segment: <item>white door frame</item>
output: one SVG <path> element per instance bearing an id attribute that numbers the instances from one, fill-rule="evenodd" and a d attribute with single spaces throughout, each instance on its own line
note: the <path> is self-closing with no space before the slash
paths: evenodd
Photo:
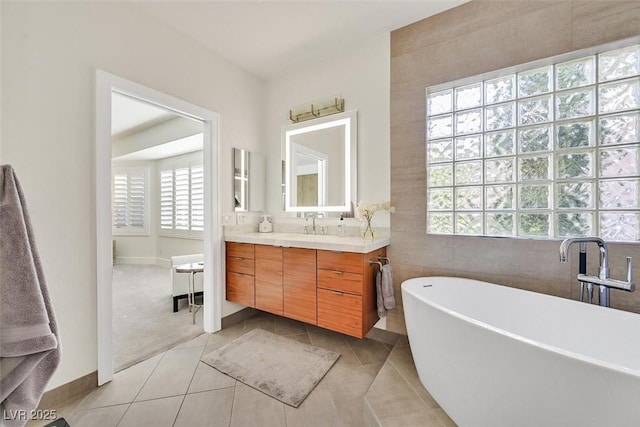
<path id="1" fill-rule="evenodd" d="M 101 70 L 96 70 L 96 135 L 95 158 L 96 214 L 97 310 L 98 386 L 110 381 L 113 377 L 112 320 L 112 261 L 111 254 L 112 242 L 111 207 L 111 107 L 112 92 L 114 91 L 161 106 L 176 113 L 202 121 L 204 126 L 203 139 L 204 171 L 204 226 L 203 239 L 205 268 L 203 286 L 204 295 L 203 300 L 204 329 L 207 333 L 221 330 L 222 300 L 222 285 L 221 258 L 222 248 L 219 194 L 220 170 L 219 115 L 213 112 L 106 72 Z"/>

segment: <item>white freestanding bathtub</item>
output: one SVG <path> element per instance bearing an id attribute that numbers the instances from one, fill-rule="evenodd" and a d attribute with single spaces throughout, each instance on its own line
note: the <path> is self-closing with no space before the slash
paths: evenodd
<path id="1" fill-rule="evenodd" d="M 402 282 L 403 304 L 410 346 L 421 382 L 453 420 L 461 427 L 531 426 L 535 427 L 640 426 L 640 315 L 551 296 L 468 279 L 447 277 L 421 277 Z"/>

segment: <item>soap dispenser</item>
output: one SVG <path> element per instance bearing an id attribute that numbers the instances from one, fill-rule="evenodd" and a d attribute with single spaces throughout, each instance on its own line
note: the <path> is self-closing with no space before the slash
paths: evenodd
<path id="1" fill-rule="evenodd" d="M 344 223 L 344 219 L 342 214 L 341 213 L 338 228 L 338 236 L 345 236 L 346 234 L 346 227 Z"/>
<path id="2" fill-rule="evenodd" d="M 268 215 L 262 215 L 263 219 L 263 220 L 259 225 L 259 232 L 263 233 L 272 232 L 273 230 L 273 224 L 267 220 Z"/>

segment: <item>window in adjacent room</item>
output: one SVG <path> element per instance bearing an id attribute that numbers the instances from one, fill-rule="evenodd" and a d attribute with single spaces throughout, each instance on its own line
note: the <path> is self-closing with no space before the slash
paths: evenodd
<path id="1" fill-rule="evenodd" d="M 148 184 L 148 173 L 147 168 L 141 167 L 128 167 L 124 168 L 115 168 L 112 173 L 112 231 L 114 235 L 129 235 L 133 234 L 144 235 L 149 235 L 149 207 Z"/>
<path id="2" fill-rule="evenodd" d="M 640 45 L 636 39 L 634 44 L 603 47 L 571 54 L 427 89 L 427 233 L 554 238 L 594 235 L 613 241 L 640 241 Z"/>
<path id="3" fill-rule="evenodd" d="M 161 234 L 165 235 L 191 237 L 200 237 L 204 227 L 204 177 L 203 164 L 199 163 L 186 163 L 169 167 L 165 166 L 160 168 L 160 226 Z"/>

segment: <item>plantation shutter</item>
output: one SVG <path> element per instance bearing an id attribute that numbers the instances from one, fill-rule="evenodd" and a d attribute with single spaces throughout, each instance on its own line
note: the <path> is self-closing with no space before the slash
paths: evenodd
<path id="1" fill-rule="evenodd" d="M 204 231 L 204 181 L 203 166 L 192 166 L 191 171 L 191 230 L 198 231 Z"/>
<path id="2" fill-rule="evenodd" d="M 145 232 L 146 230 L 146 192 L 146 173 L 144 169 L 132 169 L 128 170 L 118 170 L 113 173 L 112 194 L 112 224 L 114 229 L 123 232 Z"/>
<path id="3" fill-rule="evenodd" d="M 129 207 L 128 211 L 129 215 L 128 222 L 128 226 L 132 229 L 143 231 L 145 228 L 145 185 L 146 178 L 144 170 L 138 170 L 129 172 L 129 186 L 128 199 Z"/>
<path id="4" fill-rule="evenodd" d="M 127 195 L 128 191 L 128 177 L 126 173 L 116 173 L 113 175 L 112 214 L 113 227 L 120 229 L 125 229 L 127 225 L 127 203 L 128 199 Z"/>
<path id="5" fill-rule="evenodd" d="M 199 232 L 204 230 L 204 170 L 201 164 L 176 167 L 172 165 L 171 169 L 160 170 L 160 219 L 161 229 L 183 232 L 195 231 Z"/>
<path id="6" fill-rule="evenodd" d="M 189 219 L 190 221 L 189 202 L 190 185 L 189 178 L 189 167 L 181 168 L 175 169 L 175 229 L 178 230 L 189 230 Z"/>
<path id="7" fill-rule="evenodd" d="M 161 229 L 168 229 L 170 230 L 174 228 L 174 201 L 173 178 L 173 169 L 160 171 L 160 223 Z"/>

